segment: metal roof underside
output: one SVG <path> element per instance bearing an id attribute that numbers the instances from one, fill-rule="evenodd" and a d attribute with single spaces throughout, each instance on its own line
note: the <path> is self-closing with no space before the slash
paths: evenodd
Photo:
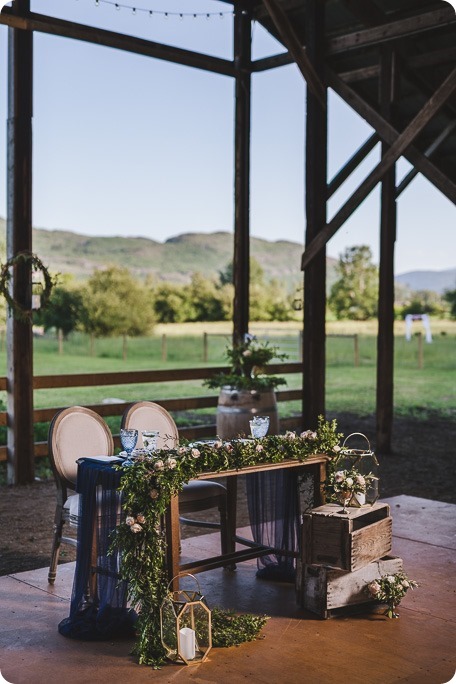
<path id="1" fill-rule="evenodd" d="M 326 0 L 325 32 L 326 36 L 326 84 L 337 92 L 379 131 L 374 124 L 381 110 L 379 98 L 380 57 L 385 45 L 394 47 L 396 64 L 396 85 L 392 119 L 389 123 L 399 132 L 403 131 L 456 66 L 456 13 L 448 2 L 421 0 Z M 447 101 L 413 141 L 413 147 L 423 154 L 427 154 L 431 163 L 427 177 L 453 201 L 456 188 L 456 93 L 454 90 Z M 301 45 L 305 45 L 306 10 L 304 0 L 275 0 L 284 11 Z M 254 18 L 282 43 L 279 33 L 262 0 L 253 0 L 245 6 L 250 8 Z M 445 193 L 445 178 L 450 182 Z"/>

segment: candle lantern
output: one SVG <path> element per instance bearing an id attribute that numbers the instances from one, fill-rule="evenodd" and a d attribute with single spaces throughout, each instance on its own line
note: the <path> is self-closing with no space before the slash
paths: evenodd
<path id="1" fill-rule="evenodd" d="M 166 595 L 160 609 L 161 640 L 167 656 L 170 660 L 187 664 L 197 664 L 205 660 L 212 646 L 211 623 L 211 612 L 201 591 L 199 583 L 193 575 L 186 574 L 195 582 L 197 589 L 188 589 L 170 590 L 175 578 L 169 583 Z"/>
<path id="2" fill-rule="evenodd" d="M 371 448 L 368 438 L 362 433 L 352 433 L 345 438 L 340 452 L 337 458 L 337 470 L 351 469 L 355 469 L 363 476 L 370 474 L 375 476 L 367 486 L 365 496 L 357 494 L 353 496 L 358 499 L 358 505 L 369 504 L 373 505 L 379 498 L 379 484 L 378 472 L 379 464 L 374 452 Z M 350 440 L 352 444 L 358 443 L 358 448 L 354 448 L 346 443 Z M 356 443 L 352 438 L 361 438 L 362 446 L 360 449 L 360 439 Z M 357 501 L 352 501 L 355 505 Z M 365 442 L 367 443 L 367 448 Z"/>

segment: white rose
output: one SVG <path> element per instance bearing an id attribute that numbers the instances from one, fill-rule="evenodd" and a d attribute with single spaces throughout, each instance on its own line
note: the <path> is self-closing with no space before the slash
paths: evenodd
<path id="1" fill-rule="evenodd" d="M 134 525 L 131 525 L 130 529 L 134 534 L 141 532 L 143 528 L 142 528 L 140 524 L 136 523 L 132 524 Z"/>
<path id="2" fill-rule="evenodd" d="M 176 459 L 171 457 L 168 457 L 166 461 L 166 465 L 169 469 L 173 469 L 176 467 L 177 463 Z"/>
<path id="3" fill-rule="evenodd" d="M 294 440 L 296 437 L 296 433 L 292 431 L 287 431 L 285 435 L 286 438 L 290 440 Z"/>
<path id="4" fill-rule="evenodd" d="M 407 580 L 403 580 L 402 583 L 402 587 L 406 589 L 408 589 L 410 586 L 409 582 Z"/>
<path id="5" fill-rule="evenodd" d="M 217 449 L 220 449 L 221 448 L 223 444 L 221 440 L 219 440 L 214 443 L 214 447 Z"/>
<path id="6" fill-rule="evenodd" d="M 248 349 L 244 351 L 243 351 L 242 355 L 245 357 L 248 357 L 252 355 L 252 351 Z"/>
<path id="7" fill-rule="evenodd" d="M 306 431 L 301 432 L 300 437 L 306 439 L 310 437 L 311 432 L 310 430 L 306 430 Z"/>
<path id="8" fill-rule="evenodd" d="M 128 526 L 134 525 L 135 521 L 134 517 L 130 516 L 127 516 L 125 521 Z"/>
<path id="9" fill-rule="evenodd" d="M 164 462 L 160 459 L 156 461 L 154 465 L 154 469 L 160 471 L 164 470 Z"/>
<path id="10" fill-rule="evenodd" d="M 264 448 L 263 445 L 259 444 L 257 444 L 255 448 L 257 452 L 259 452 L 263 451 Z"/>
<path id="11" fill-rule="evenodd" d="M 368 585 L 368 589 L 371 595 L 375 596 L 380 592 L 381 588 L 378 582 L 377 581 L 373 581 Z"/>
<path id="12" fill-rule="evenodd" d="M 200 452 L 197 448 L 193 448 L 191 451 L 191 454 L 193 458 L 198 458 L 200 456 Z"/>
<path id="13" fill-rule="evenodd" d="M 338 445 L 335 445 L 333 448 L 333 452 L 338 453 L 341 449 L 342 448 Z"/>
<path id="14" fill-rule="evenodd" d="M 334 476 L 334 480 L 339 483 L 344 481 L 345 479 L 345 475 L 344 471 L 337 471 Z"/>
<path id="15" fill-rule="evenodd" d="M 362 486 L 366 485 L 365 484 L 365 479 L 362 475 L 358 475 L 357 477 L 356 475 L 356 483 Z"/>
<path id="16" fill-rule="evenodd" d="M 346 478 L 345 482 L 348 487 L 354 486 L 353 485 L 353 479 L 349 477 L 347 478 Z"/>
<path id="17" fill-rule="evenodd" d="M 178 449 L 178 453 L 181 454 L 181 455 L 186 453 L 187 451 L 186 447 L 181 447 Z"/>
<path id="18" fill-rule="evenodd" d="M 391 576 L 387 576 L 386 579 L 390 584 L 395 584 L 395 577 L 390 575 Z"/>

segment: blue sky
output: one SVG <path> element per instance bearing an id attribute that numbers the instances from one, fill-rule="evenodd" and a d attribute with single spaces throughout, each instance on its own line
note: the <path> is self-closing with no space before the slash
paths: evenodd
<path id="1" fill-rule="evenodd" d="M 36 227 L 67 229 L 90 235 L 141 235 L 160 241 L 184 232 L 233 231 L 233 83 L 230 78 L 85 43 L 35 33 L 34 152 L 33 221 Z M 253 75 L 252 106 L 251 235 L 271 240 L 286 239 L 303 244 L 305 227 L 304 202 L 305 84 L 295 65 Z M 157 12 L 227 12 L 231 6 L 215 0 L 138 0 L 135 16 L 130 8 L 117 9 L 103 0 L 96 6 L 94 0 L 32 0 L 32 10 L 226 58 L 232 58 L 232 17 L 165 17 Z M 438 270 L 456 267 L 456 213 L 454 205 L 419 175 L 398 200 L 398 238 L 396 248 L 396 273 L 426 269 Z M 332 92 L 329 97 L 329 179 L 371 133 L 371 129 Z M 379 237 L 379 192 L 377 188 L 328 244 L 328 255 L 336 257 L 349 245 L 369 244 L 377 262 Z M 0 119 L 4 131 L 0 138 L 0 216 L 6 215 L 6 79 L 7 29 L 0 26 Z M 379 152 L 377 147 L 352 178 L 344 184 L 329 204 L 329 219 L 378 160 Z M 284 51 L 258 24 L 253 27 L 253 53 L 255 58 Z M 410 166 L 403 160 L 398 164 L 400 178 Z M 156 11 L 151 19 L 140 8 Z"/>

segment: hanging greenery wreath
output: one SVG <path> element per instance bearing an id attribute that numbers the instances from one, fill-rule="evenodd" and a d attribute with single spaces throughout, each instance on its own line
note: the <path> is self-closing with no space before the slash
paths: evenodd
<path id="1" fill-rule="evenodd" d="M 7 303 L 9 311 L 15 319 L 24 322 L 32 319 L 32 314 L 33 310 L 25 307 L 11 296 L 9 285 L 11 280 L 11 268 L 19 264 L 29 264 L 34 271 L 41 273 L 44 283 L 42 292 L 40 294 L 40 308 L 44 308 L 48 303 L 51 295 L 52 289 L 55 283 L 48 270 L 37 255 L 27 251 L 22 251 L 1 266 L 0 277 L 0 294 L 3 295 Z"/>

